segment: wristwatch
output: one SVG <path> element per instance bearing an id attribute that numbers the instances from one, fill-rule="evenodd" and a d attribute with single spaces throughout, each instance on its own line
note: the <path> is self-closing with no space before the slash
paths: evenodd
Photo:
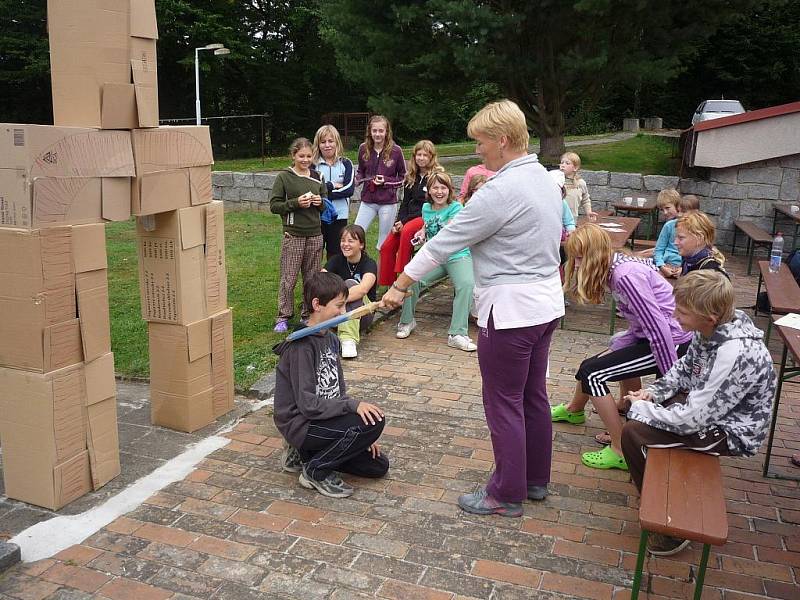
<path id="1" fill-rule="evenodd" d="M 397 285 L 396 282 L 393 282 L 391 286 L 393 288 L 400 292 L 405 294 L 406 293 L 409 291 L 409 288 L 402 288 Z"/>

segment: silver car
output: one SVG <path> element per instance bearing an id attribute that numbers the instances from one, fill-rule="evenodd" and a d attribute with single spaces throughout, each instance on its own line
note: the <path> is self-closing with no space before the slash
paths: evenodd
<path id="1" fill-rule="evenodd" d="M 697 108 L 692 117 L 692 125 L 696 125 L 697 123 L 713 119 L 744 113 L 745 109 L 739 101 L 735 100 L 716 99 L 703 101 Z"/>

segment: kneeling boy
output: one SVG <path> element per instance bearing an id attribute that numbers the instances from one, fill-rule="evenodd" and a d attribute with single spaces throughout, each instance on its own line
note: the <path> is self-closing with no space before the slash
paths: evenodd
<path id="1" fill-rule="evenodd" d="M 277 344 L 273 349 L 280 357 L 277 370 L 274 406 L 274 419 L 276 426 L 289 444 L 283 458 L 283 470 L 300 473 L 299 482 L 303 487 L 317 489 L 322 495 L 337 498 L 350 496 L 354 490 L 337 475 L 336 470 L 362 477 L 377 478 L 386 474 L 389 464 L 377 443 L 385 424 L 383 412 L 373 404 L 356 400 L 347 395 L 339 353 L 340 343 L 335 331 L 324 330 L 296 341 Z M 304 286 L 304 299 L 312 311 L 307 322 L 311 326 L 344 313 L 348 290 L 343 280 L 337 274 L 323 272 L 312 275 Z"/>
<path id="2" fill-rule="evenodd" d="M 717 271 L 704 270 L 691 273 L 679 279 L 675 287 L 675 316 L 684 330 L 696 332 L 686 354 L 675 362 L 669 372 L 646 388 L 628 395 L 632 403 L 622 434 L 622 450 L 637 490 L 641 490 L 648 447 L 681 448 L 717 455 L 754 456 L 766 437 L 768 421 L 776 386 L 776 379 L 771 356 L 763 341 L 763 332 L 755 327 L 747 314 L 734 309 L 734 294 L 730 281 Z M 665 556 L 677 553 L 688 545 L 688 541 L 652 534 L 649 549 L 652 554 Z M 683 402 L 674 397 L 681 391 L 689 393 Z"/>

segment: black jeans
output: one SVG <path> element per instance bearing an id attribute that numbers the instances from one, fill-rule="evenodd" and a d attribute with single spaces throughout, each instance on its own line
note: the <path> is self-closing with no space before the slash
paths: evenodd
<path id="1" fill-rule="evenodd" d="M 338 417 L 311 422 L 305 440 L 298 450 L 305 466 L 307 475 L 318 481 L 324 480 L 332 471 L 338 471 L 362 477 L 377 478 L 384 476 L 388 470 L 389 464 L 388 459 L 382 454 L 374 459 L 368 448 L 377 441 L 383 431 L 385 419 L 372 425 L 365 424 L 357 413 L 350 413 Z"/>
<path id="2" fill-rule="evenodd" d="M 348 219 L 338 219 L 329 224 L 322 223 L 321 228 L 323 237 L 324 247 L 326 254 L 326 259 L 330 259 L 333 255 L 341 254 L 340 243 L 341 233 L 343 229 L 348 223 Z"/>

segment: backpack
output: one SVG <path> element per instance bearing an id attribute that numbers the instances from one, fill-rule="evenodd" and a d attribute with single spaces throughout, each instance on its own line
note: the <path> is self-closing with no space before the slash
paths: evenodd
<path id="1" fill-rule="evenodd" d="M 785 263 L 789 269 L 798 285 L 800 285 L 800 250 L 793 250 L 788 256 Z M 756 310 L 767 313 L 771 311 L 771 307 L 766 290 L 758 294 L 756 305 Z"/>

